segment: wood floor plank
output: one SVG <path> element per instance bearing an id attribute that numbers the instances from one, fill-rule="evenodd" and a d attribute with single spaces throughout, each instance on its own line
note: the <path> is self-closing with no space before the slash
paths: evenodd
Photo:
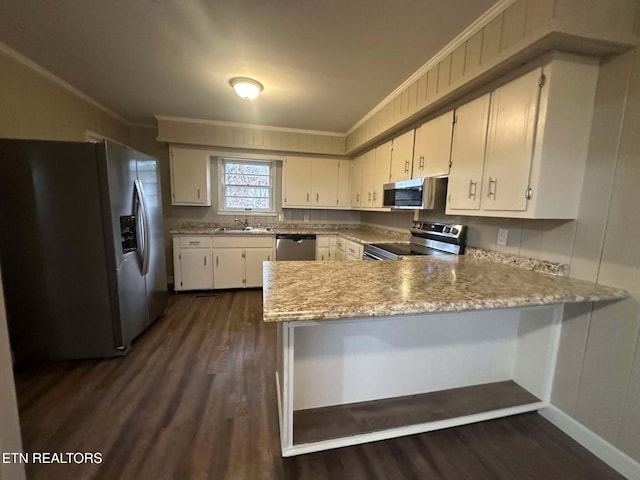
<path id="1" fill-rule="evenodd" d="M 535 479 L 622 478 L 538 415 L 528 414 L 430 433 L 283 459 L 280 454 L 279 431 L 274 378 L 276 338 L 276 326 L 261 322 L 262 300 L 261 290 L 224 291 L 206 296 L 184 294 L 171 296 L 168 313 L 137 340 L 128 356 L 113 359 L 66 362 L 17 372 L 16 379 L 24 447 L 27 452 L 101 452 L 105 460 L 100 464 L 27 464 L 28 478 L 36 480 L 97 479 L 101 480 L 214 479 L 244 480 L 375 479 Z M 356 415 L 367 415 L 366 409 Z"/>

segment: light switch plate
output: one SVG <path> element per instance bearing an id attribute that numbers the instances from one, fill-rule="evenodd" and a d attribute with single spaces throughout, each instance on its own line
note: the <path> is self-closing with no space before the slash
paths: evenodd
<path id="1" fill-rule="evenodd" d="M 304 214 L 303 218 L 303 222 L 306 223 L 310 222 L 309 221 L 309 216 L 308 214 Z"/>
<path id="2" fill-rule="evenodd" d="M 500 246 L 506 246 L 508 241 L 508 229 L 498 229 L 497 241 L 497 245 Z"/>

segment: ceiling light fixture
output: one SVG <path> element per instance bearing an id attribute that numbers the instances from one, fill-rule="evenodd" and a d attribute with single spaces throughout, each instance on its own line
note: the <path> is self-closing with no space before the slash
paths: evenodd
<path id="1" fill-rule="evenodd" d="M 259 82 L 255 80 L 249 78 L 239 77 L 233 77 L 229 82 L 235 91 L 240 97 L 244 99 L 251 100 L 255 99 L 258 95 L 263 89 L 263 85 Z"/>

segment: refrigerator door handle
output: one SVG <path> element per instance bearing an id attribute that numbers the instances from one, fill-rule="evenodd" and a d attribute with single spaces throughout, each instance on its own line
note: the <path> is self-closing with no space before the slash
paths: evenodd
<path id="1" fill-rule="evenodd" d="M 134 182 L 134 193 L 138 204 L 142 219 L 143 244 L 142 259 L 142 275 L 146 276 L 149 271 L 150 253 L 150 230 L 148 212 L 144 195 L 144 191 L 141 182 L 137 178 Z"/>

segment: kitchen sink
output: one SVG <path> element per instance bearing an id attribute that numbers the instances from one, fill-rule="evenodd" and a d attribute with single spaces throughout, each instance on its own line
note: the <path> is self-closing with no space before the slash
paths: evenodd
<path id="1" fill-rule="evenodd" d="M 221 227 L 223 228 L 218 228 L 213 231 L 216 232 L 224 232 L 233 233 L 254 232 L 269 232 L 273 230 L 270 228 L 251 227 L 235 228 Z"/>

